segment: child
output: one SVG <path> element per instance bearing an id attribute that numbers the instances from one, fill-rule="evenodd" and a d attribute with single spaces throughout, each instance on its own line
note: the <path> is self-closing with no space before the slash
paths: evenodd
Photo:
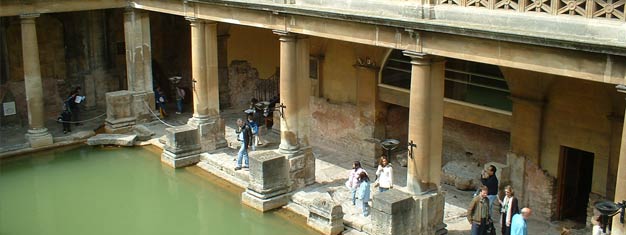
<path id="1" fill-rule="evenodd" d="M 370 197 L 370 187 L 369 178 L 366 172 L 364 171 L 359 174 L 359 179 L 360 185 L 358 189 L 358 198 L 361 200 L 362 204 L 362 208 L 363 214 L 365 217 L 369 216 L 369 204 L 368 204 Z"/>

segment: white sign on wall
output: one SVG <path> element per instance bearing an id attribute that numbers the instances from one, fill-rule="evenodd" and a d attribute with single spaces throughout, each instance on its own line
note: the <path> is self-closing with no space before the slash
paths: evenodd
<path id="1" fill-rule="evenodd" d="M 7 103 L 3 103 L 3 110 L 4 116 L 15 115 L 16 113 L 16 111 L 15 102 L 5 102 Z"/>

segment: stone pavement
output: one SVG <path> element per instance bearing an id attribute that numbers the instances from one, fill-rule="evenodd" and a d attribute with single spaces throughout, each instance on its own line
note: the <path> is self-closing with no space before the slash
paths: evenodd
<path id="1" fill-rule="evenodd" d="M 344 222 L 346 229 L 343 234 L 368 234 L 371 230 L 371 224 L 370 217 L 363 217 L 360 208 L 352 205 L 349 191 L 344 185 L 354 160 L 361 160 L 360 156 L 344 152 L 339 148 L 334 146 L 320 145 L 313 142 L 313 151 L 316 158 L 316 183 L 293 193 L 292 201 L 285 207 L 305 217 L 309 214 L 305 208 L 321 195 L 329 195 L 334 202 L 341 205 L 344 213 Z M 236 119 L 244 117 L 242 110 L 227 110 L 221 113 L 226 125 L 226 137 L 229 147 L 202 154 L 201 161 L 197 166 L 226 180 L 242 188 L 246 188 L 249 175 L 248 171 L 244 170 L 234 171 L 235 159 L 239 145 L 235 135 Z M 444 212 L 444 220 L 451 235 L 470 234 L 470 226 L 466 219 L 466 209 L 472 197 L 472 191 L 461 191 L 447 185 L 441 185 L 446 201 Z M 71 144 L 77 141 L 83 142 L 95 132 L 104 118 L 77 127 L 72 126 L 74 132 L 70 135 L 63 135 L 61 125 L 49 119 L 47 126 L 55 138 L 55 145 Z M 27 128 L 14 128 L 0 127 L 0 157 L 5 153 L 28 150 L 24 134 Z M 531 218 L 529 225 L 529 234 L 559 234 L 562 225 L 558 222 L 554 223 L 535 220 Z M 276 129 L 265 133 L 264 139 L 269 143 L 265 146 L 259 146 L 256 151 L 251 151 L 250 155 L 258 154 L 264 151 L 273 151 L 277 149 L 280 142 L 280 134 Z M 154 138 L 139 144 L 152 144 L 162 149 L 162 142 L 158 139 L 165 134 L 166 125 L 157 120 L 143 125 L 155 133 Z M 406 168 L 394 163 L 394 183 L 396 188 L 402 190 L 406 185 Z M 184 125 L 191 116 L 190 112 L 178 115 L 173 113 L 162 121 L 171 125 Z M 589 234 L 590 230 L 572 230 L 572 235 Z M 97 116 L 98 110 L 83 113 L 84 118 Z M 374 178 L 375 169 L 371 167 L 365 166 L 367 172 Z M 377 189 L 372 188 L 372 194 L 378 193 Z M 278 121 L 273 128 L 279 128 Z M 494 219 L 498 220 L 499 216 Z"/>

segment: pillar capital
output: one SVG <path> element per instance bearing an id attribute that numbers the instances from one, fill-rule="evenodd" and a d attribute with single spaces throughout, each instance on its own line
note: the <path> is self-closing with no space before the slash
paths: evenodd
<path id="1" fill-rule="evenodd" d="M 29 14 L 24 14 L 20 15 L 20 17 L 22 20 L 33 19 L 34 19 L 40 16 L 40 14 L 38 13 L 27 13 Z"/>
<path id="2" fill-rule="evenodd" d="M 273 33 L 279 35 L 280 37 L 280 39 L 278 40 L 287 42 L 289 41 L 293 41 L 295 40 L 297 35 L 293 33 L 287 31 L 281 30 L 273 30 Z"/>
<path id="3" fill-rule="evenodd" d="M 404 52 L 403 50 L 403 55 L 404 55 L 411 58 L 411 62 L 413 65 L 424 66 L 429 65 L 433 63 L 437 63 L 442 62 L 445 60 L 443 57 L 433 55 L 424 53 L 422 52 L 418 52 L 405 50 Z"/>

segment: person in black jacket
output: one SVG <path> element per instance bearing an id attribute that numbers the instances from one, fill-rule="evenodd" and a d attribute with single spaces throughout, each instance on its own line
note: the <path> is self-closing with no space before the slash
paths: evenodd
<path id="1" fill-rule="evenodd" d="M 242 144 L 238 153 L 237 162 L 235 170 L 239 170 L 243 168 L 248 168 L 249 166 L 248 148 L 252 143 L 252 132 L 250 126 L 245 122 L 241 119 L 238 119 L 237 122 L 238 128 L 236 132 L 238 136 L 238 139 Z M 242 159 L 243 161 L 243 167 L 242 164 Z"/>
<path id="2" fill-rule="evenodd" d="M 497 169 L 494 165 L 490 165 L 487 169 L 482 171 L 481 178 L 481 183 L 488 188 L 487 198 L 489 199 L 489 214 L 492 215 L 493 205 L 494 201 L 498 200 L 498 185 L 499 185 L 497 177 L 495 175 Z"/>

